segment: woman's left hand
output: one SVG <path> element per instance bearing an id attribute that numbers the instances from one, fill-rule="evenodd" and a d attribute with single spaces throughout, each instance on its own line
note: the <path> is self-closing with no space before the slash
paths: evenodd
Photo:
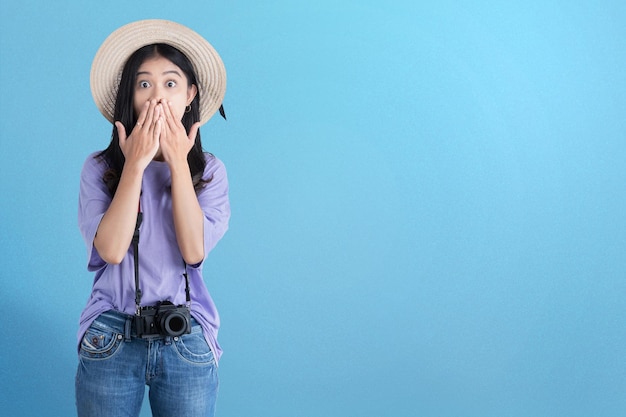
<path id="1" fill-rule="evenodd" d="M 180 119 L 176 117 L 169 102 L 162 100 L 160 104 L 163 108 L 160 119 L 160 147 L 163 158 L 170 168 L 171 178 L 172 213 L 174 221 L 174 227 L 179 248 L 186 263 L 191 264 L 199 263 L 204 257 L 204 231 L 203 222 L 204 216 L 194 189 L 190 169 L 187 161 L 187 157 L 195 142 L 200 123 L 195 123 L 187 134 L 185 128 Z"/>
<path id="2" fill-rule="evenodd" d="M 187 164 L 187 157 L 194 145 L 196 136 L 201 123 L 195 123 L 190 129 L 188 135 L 182 122 L 173 115 L 171 103 L 162 99 L 160 105 L 162 108 L 161 116 L 159 121 L 161 128 L 159 141 L 163 159 L 171 166 L 183 163 Z"/>

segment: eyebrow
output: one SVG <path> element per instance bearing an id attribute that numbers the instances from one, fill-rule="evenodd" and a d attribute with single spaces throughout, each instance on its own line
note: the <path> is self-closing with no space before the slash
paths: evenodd
<path id="1" fill-rule="evenodd" d="M 162 75 L 173 74 L 175 74 L 182 78 L 182 75 L 176 70 L 170 70 L 162 73 Z M 137 72 L 136 76 L 145 75 L 152 75 L 150 72 L 146 71 L 139 71 L 141 72 Z"/>

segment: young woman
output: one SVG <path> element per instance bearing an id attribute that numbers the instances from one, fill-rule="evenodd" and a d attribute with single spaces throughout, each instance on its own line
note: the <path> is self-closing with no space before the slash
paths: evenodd
<path id="1" fill-rule="evenodd" d="M 81 173 L 78 220 L 88 253 L 88 269 L 95 273 L 92 291 L 81 317 L 78 335 L 79 364 L 76 379 L 76 403 L 79 417 L 138 416 L 147 384 L 153 416 L 213 416 L 218 388 L 217 362 L 222 352 L 217 341 L 219 322 L 218 313 L 203 280 L 202 267 L 207 255 L 226 232 L 230 215 L 227 178 L 224 166 L 215 156 L 202 151 L 199 128 L 220 108 L 225 91 L 225 71 L 221 59 L 209 43 L 189 28 L 164 20 L 146 20 L 125 25 L 111 34 L 100 47 L 92 65 L 91 84 L 93 97 L 102 114 L 114 124 L 111 142 L 107 148 L 88 157 Z"/>

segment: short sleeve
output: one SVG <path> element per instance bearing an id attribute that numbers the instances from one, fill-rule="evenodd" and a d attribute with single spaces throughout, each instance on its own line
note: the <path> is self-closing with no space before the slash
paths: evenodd
<path id="1" fill-rule="evenodd" d="M 205 260 L 209 253 L 217 244 L 227 231 L 231 212 L 229 200 L 229 187 L 225 165 L 213 155 L 207 154 L 207 163 L 204 174 L 205 179 L 211 178 L 211 181 L 202 188 L 198 194 L 198 199 L 204 215 L 204 242 Z M 191 267 L 199 267 L 202 263 L 195 265 Z"/>
<path id="2" fill-rule="evenodd" d="M 79 193 L 78 222 L 80 231 L 87 249 L 88 271 L 96 271 L 107 265 L 99 255 L 93 244 L 96 233 L 101 220 L 112 201 L 106 186 L 103 180 L 103 175 L 106 165 L 96 154 L 92 154 L 87 159 L 84 164 L 81 172 Z"/>

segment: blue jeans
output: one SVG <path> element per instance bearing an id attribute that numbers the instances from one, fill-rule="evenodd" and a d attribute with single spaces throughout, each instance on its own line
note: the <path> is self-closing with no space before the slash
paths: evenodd
<path id="1" fill-rule="evenodd" d="M 154 417 L 184 416 L 189 417 L 205 417 L 214 415 L 218 388 L 218 373 L 213 353 L 204 339 L 200 325 L 192 319 L 192 333 L 172 338 L 143 339 L 135 337 L 131 331 L 130 321 L 133 317 L 109 310 L 96 319 L 84 335 L 79 351 L 79 363 L 76 378 L 76 403 L 79 417 L 135 417 L 139 415 L 146 384 L 149 388 L 150 405 Z"/>

